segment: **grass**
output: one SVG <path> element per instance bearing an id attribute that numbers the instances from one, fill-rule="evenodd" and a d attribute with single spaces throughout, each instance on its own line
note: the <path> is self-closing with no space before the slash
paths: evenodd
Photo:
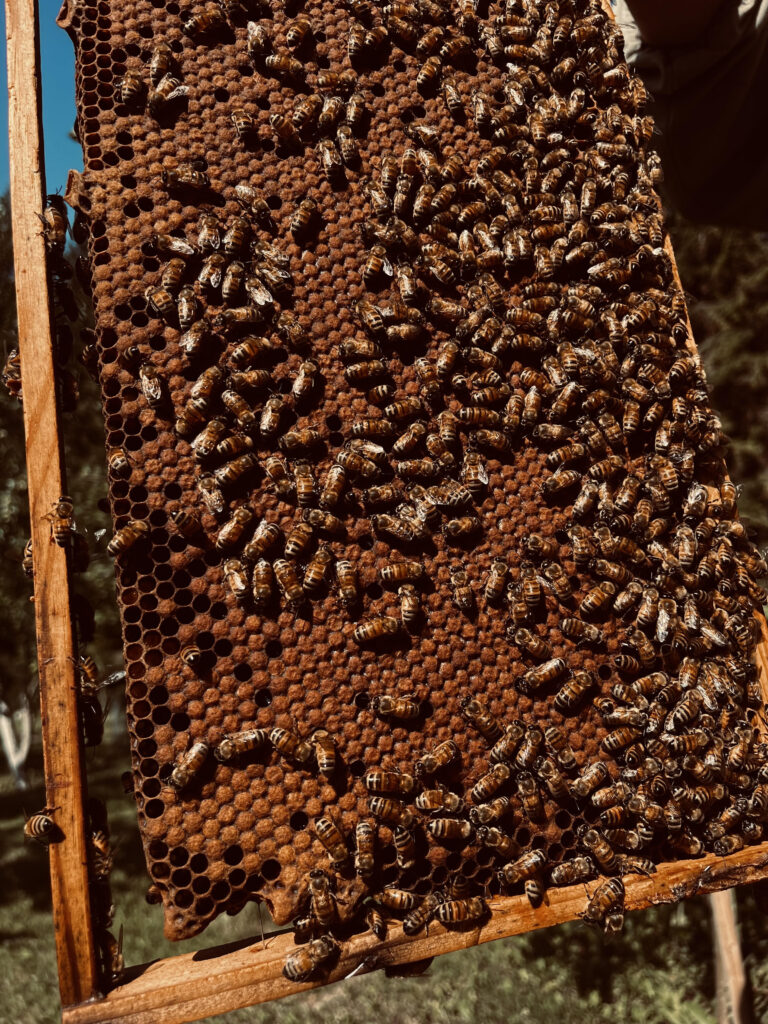
<path id="1" fill-rule="evenodd" d="M 379 1024 L 544 1024 L 614 1024 L 713 1024 L 715 1017 L 709 917 L 705 900 L 697 898 L 679 906 L 654 908 L 628 916 L 624 934 L 608 944 L 596 930 L 574 923 L 438 958 L 422 978 L 389 979 L 380 972 L 261 1007 L 237 1011 L 215 1018 L 223 1024 L 344 1024 L 374 1020 Z M 0 1024 L 50 1024 L 58 1019 L 58 1000 L 45 849 L 22 842 L 22 802 L 29 811 L 43 804 L 39 774 L 32 768 L 33 790 L 18 795 L 0 778 L 0 865 L 3 881 L 0 897 Z M 96 752 L 89 752 L 89 792 L 106 801 L 117 853 L 112 882 L 117 912 L 115 930 L 123 923 L 125 960 L 129 965 L 259 934 L 257 907 L 250 905 L 238 916 L 218 918 L 201 937 L 181 943 L 169 943 L 163 938 L 161 909 L 147 906 L 143 898 L 148 883 L 131 799 L 123 795 L 118 777 L 128 764 L 125 740 L 114 736 Z M 738 897 L 744 942 L 753 982 L 758 1020 L 768 1022 L 768 927 L 748 889 Z"/>

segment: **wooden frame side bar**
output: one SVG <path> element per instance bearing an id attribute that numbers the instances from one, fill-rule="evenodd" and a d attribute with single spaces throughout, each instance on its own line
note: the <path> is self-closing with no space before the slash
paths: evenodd
<path id="1" fill-rule="evenodd" d="M 97 979 L 96 953 L 91 924 L 84 811 L 84 782 L 74 656 L 74 646 L 66 550 L 52 542 L 47 514 L 63 492 L 63 471 L 55 386 L 45 242 L 41 222 L 45 191 L 41 122 L 39 28 L 37 0 L 6 0 L 11 204 L 29 500 L 33 551 L 36 631 L 47 803 L 63 838 L 49 846 L 53 912 L 62 1005 L 79 1003 L 95 994 Z"/>

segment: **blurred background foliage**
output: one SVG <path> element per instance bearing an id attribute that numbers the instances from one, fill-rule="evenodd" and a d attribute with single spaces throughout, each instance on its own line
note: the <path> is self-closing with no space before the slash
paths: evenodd
<path id="1" fill-rule="evenodd" d="M 713 404 L 732 443 L 727 461 L 731 476 L 741 489 L 739 505 L 740 515 L 756 531 L 756 541 L 762 548 L 768 541 L 768 235 L 693 225 L 674 215 L 667 221 L 683 286 L 686 292 L 693 331 L 706 372 Z"/>
<path id="2" fill-rule="evenodd" d="M 608 945 L 598 931 L 576 923 L 439 958 L 423 978 L 387 979 L 379 972 L 305 995 L 300 993 L 276 1004 L 231 1013 L 217 1019 L 232 1024 L 305 1024 L 375 1020 L 383 1024 L 505 1024 L 509 1022 L 602 1024 L 619 1020 L 644 1024 L 713 1024 L 715 1017 L 712 949 L 707 901 L 697 898 L 675 907 L 660 907 L 629 915 L 623 935 Z M 694 226 L 672 217 L 670 230 L 714 404 L 732 441 L 728 466 L 741 489 L 740 508 L 762 546 L 768 542 L 768 239 L 761 236 Z M 25 774 L 30 789 L 19 791 L 0 763 L 0 951 L 0 1023 L 50 1024 L 59 1018 L 46 851 L 21 842 L 22 815 L 44 804 L 40 742 L 37 730 Z M 128 767 L 128 751 L 119 686 L 103 697 L 108 712 L 104 744 L 86 755 L 90 792 L 107 803 L 116 854 L 113 888 L 117 911 L 115 931 L 124 924 L 124 951 L 128 965 L 260 934 L 260 915 L 253 904 L 236 917 L 221 917 L 199 938 L 175 945 L 164 941 L 160 908 L 147 908 L 143 896 L 148 884 L 131 798 L 124 795 L 118 776 Z M 77 527 L 92 548 L 88 572 L 75 578 L 74 588 L 94 609 L 91 624 L 83 613 L 84 645 L 107 675 L 121 667 L 120 633 L 113 588 L 113 569 L 104 549 L 109 535 L 102 422 L 98 389 L 75 360 L 69 365 L 79 380 L 80 399 L 75 413 L 64 414 L 68 488 L 75 501 Z M 0 392 L 0 565 L 0 696 L 13 708 L 25 693 L 37 704 L 32 590 L 20 564 L 28 529 L 21 405 Z M 754 887 L 737 892 L 744 950 L 752 984 L 756 1020 L 768 1023 L 768 931 L 762 909 L 766 897 Z M 12 259 L 7 199 L 0 198 L 0 340 L 3 362 L 16 343 Z M 80 324 L 89 322 L 83 305 Z"/>

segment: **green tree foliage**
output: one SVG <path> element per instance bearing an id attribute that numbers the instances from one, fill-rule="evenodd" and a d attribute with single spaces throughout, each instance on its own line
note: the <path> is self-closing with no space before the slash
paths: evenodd
<path id="1" fill-rule="evenodd" d="M 743 518 L 756 530 L 759 544 L 768 544 L 768 395 L 768 236 L 720 228 L 696 226 L 674 216 L 670 222 L 670 231 L 683 284 L 686 290 L 693 329 L 707 375 L 713 404 L 731 441 L 728 464 L 733 481 L 742 488 L 738 505 Z"/>

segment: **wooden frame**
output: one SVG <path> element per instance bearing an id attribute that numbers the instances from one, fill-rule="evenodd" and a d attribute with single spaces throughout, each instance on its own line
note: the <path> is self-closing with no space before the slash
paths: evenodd
<path id="1" fill-rule="evenodd" d="M 44 206 L 45 189 L 41 119 L 38 13 L 36 0 L 6 0 L 9 101 L 10 179 L 14 257 L 30 515 L 34 565 L 36 636 L 40 686 L 46 799 L 64 839 L 50 846 L 50 867 L 61 998 L 64 1005 L 91 997 L 97 985 L 96 949 L 90 915 L 84 804 L 85 794 L 74 657 L 75 653 L 66 550 L 52 542 L 50 523 L 45 517 L 65 490 L 56 397 L 45 242 L 40 219 Z"/>
<path id="2" fill-rule="evenodd" d="M 395 966 L 573 920 L 584 911 L 587 896 L 600 882 L 549 891 L 545 903 L 535 910 L 524 895 L 493 899 L 491 919 L 481 927 L 458 931 L 431 924 L 427 934 L 408 939 L 398 924 L 392 924 L 383 943 L 366 932 L 344 943 L 337 963 L 327 977 L 299 985 L 284 979 L 281 967 L 294 942 L 289 930 L 260 941 L 235 944 L 168 958 L 127 970 L 124 981 L 104 997 L 99 994 L 95 936 L 89 907 L 84 776 L 79 723 L 66 551 L 52 543 L 46 515 L 64 489 L 54 382 L 50 311 L 46 279 L 46 255 L 40 220 L 45 190 L 40 109 L 40 71 L 37 0 L 6 0 L 13 233 L 31 524 L 35 571 L 35 603 L 47 799 L 64 838 L 49 849 L 59 979 L 64 1024 L 102 1024 L 111 1020 L 129 1024 L 175 1024 L 260 1003 L 387 966 Z M 768 878 L 768 845 L 768 841 L 724 858 L 713 856 L 663 865 L 652 878 L 633 876 L 626 881 L 626 905 L 629 911 Z M 768 701 L 768 628 L 761 618 L 763 637 L 757 651 L 761 690 Z"/>

